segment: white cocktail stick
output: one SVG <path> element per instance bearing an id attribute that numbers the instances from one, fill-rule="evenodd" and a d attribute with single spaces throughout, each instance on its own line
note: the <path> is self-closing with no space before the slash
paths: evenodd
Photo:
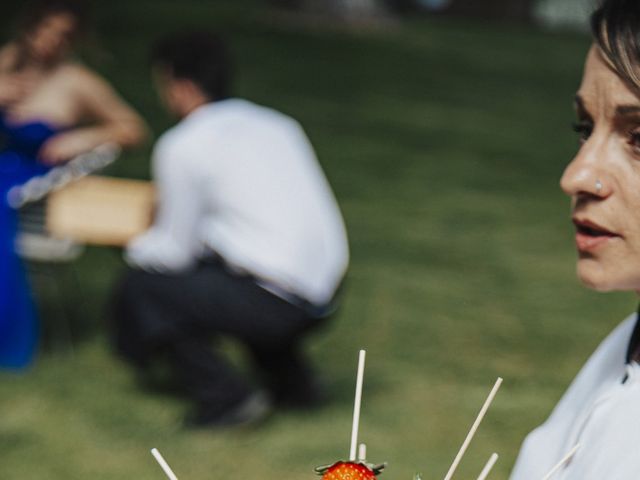
<path id="1" fill-rule="evenodd" d="M 470 430 L 444 479 L 445 480 L 450 480 L 454 473 L 471 440 L 475 434 L 478 427 L 497 392 L 503 380 L 501 377 L 498 377 L 490 393 L 480 411 L 475 421 Z"/>
<path id="2" fill-rule="evenodd" d="M 366 444 L 362 443 L 359 445 L 358 452 L 358 461 L 363 462 L 367 461 L 366 460 Z"/>
<path id="3" fill-rule="evenodd" d="M 167 476 L 171 480 L 179 480 L 174 473 L 160 453 L 156 448 L 152 448 L 151 452 L 154 457 Z"/>
<path id="4" fill-rule="evenodd" d="M 478 477 L 477 480 L 485 480 L 488 475 L 496 462 L 498 459 L 498 455 L 497 453 L 493 453 Z"/>
<path id="5" fill-rule="evenodd" d="M 359 422 L 362 392 L 364 368 L 365 364 L 365 357 L 366 353 L 365 350 L 360 350 L 359 355 L 356 386 L 353 419 L 351 439 L 349 461 L 356 461 L 356 454 L 358 435 Z"/>
<path id="6" fill-rule="evenodd" d="M 577 444 L 549 471 L 545 476 L 544 476 L 542 480 L 548 480 L 567 462 L 576 452 L 579 448 L 581 444 Z"/>

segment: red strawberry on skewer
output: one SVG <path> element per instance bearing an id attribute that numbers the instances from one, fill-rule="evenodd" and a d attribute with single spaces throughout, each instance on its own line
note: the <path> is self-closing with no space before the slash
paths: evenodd
<path id="1" fill-rule="evenodd" d="M 329 465 L 320 466 L 315 469 L 316 473 L 322 476 L 322 480 L 377 480 L 376 476 L 385 468 L 386 463 L 375 465 L 366 462 L 366 446 L 362 443 L 356 457 L 356 451 L 359 421 L 365 358 L 366 351 L 360 350 L 359 354 L 354 411 L 349 462 L 341 460 Z"/>
<path id="2" fill-rule="evenodd" d="M 351 462 L 339 461 L 329 466 L 320 466 L 315 469 L 316 473 L 322 476 L 322 480 L 376 480 L 376 476 L 383 470 L 386 464 L 373 465 L 364 463 L 363 461 L 357 462 Z"/>

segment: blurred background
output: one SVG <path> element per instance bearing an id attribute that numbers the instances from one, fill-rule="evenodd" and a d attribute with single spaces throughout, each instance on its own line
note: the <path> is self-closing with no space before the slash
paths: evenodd
<path id="1" fill-rule="evenodd" d="M 329 328 L 312 337 L 308 347 L 329 381 L 335 401 L 321 411 L 307 414 L 278 414 L 257 431 L 191 432 L 179 428 L 185 405 L 175 398 L 150 395 L 138 390 L 128 370 L 111 355 L 105 335 L 104 304 L 123 265 L 118 249 L 89 248 L 73 268 L 78 282 L 60 282 L 66 295 L 75 299 L 80 313 L 72 324 L 73 346 L 62 349 L 49 337 L 34 367 L 24 374 L 0 373 L 0 476 L 3 480 L 54 479 L 163 479 L 148 449 L 158 447 L 181 479 L 236 479 L 295 480 L 314 478 L 313 467 L 347 457 L 358 348 L 368 349 L 360 433 L 371 461 L 390 463 L 382 478 L 410 480 L 419 471 L 425 480 L 443 477 L 497 376 L 506 379 L 455 477 L 475 478 L 493 450 L 502 455 L 490 478 L 506 479 L 525 433 L 544 420 L 580 366 L 609 330 L 636 307 L 633 295 L 591 293 L 579 285 L 574 274 L 575 257 L 567 201 L 557 186 L 560 174 L 578 146 L 571 129 L 573 98 L 590 41 L 586 26 L 591 0 L 181 0 L 94 1 L 95 32 L 82 48 L 82 59 L 107 78 L 145 118 L 156 137 L 173 123 L 157 102 L 150 82 L 147 55 L 151 40 L 170 30 L 202 26 L 228 35 L 236 59 L 237 95 L 276 108 L 300 120 L 312 141 L 342 208 L 350 237 L 352 260 L 343 307 Z M 111 176 L 148 179 L 150 146 L 128 153 L 106 171 Z M 0 22 L 3 40 L 8 38 L 20 1 L 7 1 Z M 41 292 L 45 320 L 56 300 Z M 229 344 L 228 350 L 241 361 L 242 353 Z"/>

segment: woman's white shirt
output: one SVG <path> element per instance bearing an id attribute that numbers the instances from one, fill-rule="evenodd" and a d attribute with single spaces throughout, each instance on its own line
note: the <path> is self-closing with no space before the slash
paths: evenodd
<path id="1" fill-rule="evenodd" d="M 578 451 L 552 479 L 557 480 L 636 480 L 640 478 L 640 366 L 636 363 L 626 364 L 626 353 L 638 314 L 633 314 L 614 330 L 601 344 L 586 363 L 546 422 L 528 435 L 523 445 L 510 480 L 541 480 L 576 444 L 580 445 Z"/>

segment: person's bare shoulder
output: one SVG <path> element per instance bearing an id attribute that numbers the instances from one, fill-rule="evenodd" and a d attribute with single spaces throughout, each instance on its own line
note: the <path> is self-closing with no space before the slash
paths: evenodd
<path id="1" fill-rule="evenodd" d="M 84 90 L 88 89 L 91 90 L 97 88 L 104 87 L 107 82 L 97 73 L 80 62 L 68 62 L 58 67 L 58 75 L 64 78 L 65 82 L 69 82 L 76 87 Z"/>
<path id="2" fill-rule="evenodd" d="M 96 72 L 79 62 L 70 62 L 59 67 L 60 69 L 58 73 L 65 85 L 69 86 L 80 105 L 89 110 L 102 110 L 117 107 L 116 103 L 117 95 L 108 81 Z"/>
<path id="3" fill-rule="evenodd" d="M 124 145 L 133 146 L 142 142 L 147 135 L 145 123 L 139 115 L 122 98 L 106 79 L 96 72 L 79 62 L 70 62 L 60 67 L 59 75 L 63 76 L 64 81 L 72 90 L 72 95 L 77 104 L 78 110 L 82 116 L 113 126 L 118 130 L 116 142 Z"/>

